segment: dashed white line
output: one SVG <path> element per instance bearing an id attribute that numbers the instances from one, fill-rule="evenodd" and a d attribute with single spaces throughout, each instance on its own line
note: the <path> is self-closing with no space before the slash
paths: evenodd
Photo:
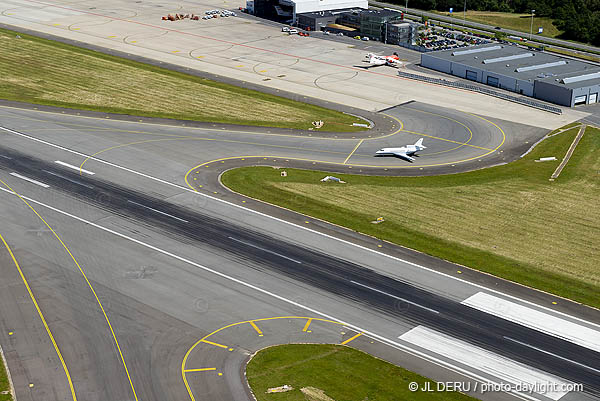
<path id="1" fill-rule="evenodd" d="M 280 257 L 291 261 L 296 263 L 301 264 L 302 262 L 291 258 L 281 254 L 275 252 L 255 245 L 248 242 L 231 237 L 227 237 L 232 240 L 243 244 L 263 251 L 269 253 L 273 254 Z"/>
<path id="2" fill-rule="evenodd" d="M 45 170 L 41 170 L 46 173 L 63 179 L 76 184 L 79 185 L 86 187 L 90 189 L 91 189 L 95 188 L 91 185 L 86 184 L 77 180 L 72 179 L 64 176 L 60 174 L 51 171 Z"/>
<path id="3" fill-rule="evenodd" d="M 10 160 L 12 160 L 12 158 L 8 156 L 2 155 L 0 155 L 0 157 Z"/>
<path id="4" fill-rule="evenodd" d="M 185 220 L 167 213 L 161 211 L 142 204 L 135 202 L 136 201 L 127 200 L 127 202 L 134 204 L 138 206 L 143 207 L 147 209 L 151 210 L 155 212 L 172 218 L 180 221 L 188 223 L 190 221 Z"/>
<path id="5" fill-rule="evenodd" d="M 393 298 L 399 300 L 403 301 L 407 303 L 418 307 L 429 311 L 434 313 L 439 314 L 440 312 L 436 310 L 426 307 L 414 302 L 388 293 L 380 290 L 352 280 L 350 282 L 354 284 L 368 289 L 385 295 Z"/>
<path id="6" fill-rule="evenodd" d="M 78 221 L 114 235 L 160 253 L 196 267 L 227 280 L 259 292 L 291 305 L 302 308 L 308 311 L 322 316 L 328 319 L 337 321 L 349 327 L 358 332 L 362 332 L 369 337 L 376 339 L 389 346 L 418 357 L 456 373 L 466 375 L 482 383 L 491 383 L 500 385 L 501 383 L 482 376 L 472 370 L 468 370 L 452 363 L 422 352 L 405 344 L 394 341 L 386 337 L 346 322 L 328 314 L 306 305 L 264 289 L 255 285 L 213 269 L 139 240 L 62 210 L 23 195 L 18 195 L 23 199 L 51 210 L 55 212 L 74 219 Z M 534 401 L 540 400 L 539 398 L 523 393 L 510 393 L 517 398 Z M 16 196 L 16 192 L 6 191 Z"/>
<path id="7" fill-rule="evenodd" d="M 89 175 L 95 175 L 95 173 L 88 170 L 83 169 L 77 166 L 72 165 L 62 161 L 56 160 L 55 163 L 61 165 L 65 167 L 70 168 Z"/>
<path id="8" fill-rule="evenodd" d="M 531 345 L 509 337 L 503 336 L 505 339 L 538 351 L 565 361 L 582 367 L 595 372 L 600 373 L 600 370 L 578 362 L 572 360 L 539 348 Z"/>
<path id="9" fill-rule="evenodd" d="M 13 177 L 19 178 L 34 184 L 45 188 L 49 188 L 50 186 L 46 184 L 41 182 L 22 175 L 15 172 L 11 172 L 10 175 L 15 176 Z"/>
<path id="10" fill-rule="evenodd" d="M 441 277 L 494 293 L 499 294 L 511 299 L 517 300 L 525 304 L 582 322 L 592 326 L 600 328 L 600 324 L 595 323 L 539 304 L 472 282 L 424 266 L 419 264 L 348 241 L 335 236 L 318 231 L 274 216 L 206 194 L 194 190 L 188 187 L 175 183 L 126 167 L 50 142 L 35 137 L 15 130 L 0 126 L 0 130 L 8 132 L 14 135 L 58 149 L 99 162 L 104 164 L 175 188 L 222 203 L 235 208 L 242 209 L 247 212 L 255 214 L 297 228 L 352 246 L 365 251 L 413 266 Z"/>

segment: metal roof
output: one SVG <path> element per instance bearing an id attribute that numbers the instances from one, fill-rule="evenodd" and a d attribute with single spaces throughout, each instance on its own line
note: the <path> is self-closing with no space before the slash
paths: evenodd
<path id="1" fill-rule="evenodd" d="M 592 73 L 571 77 L 567 77 L 562 79 L 562 83 L 567 84 L 583 81 L 595 79 L 600 79 L 600 71 Z"/>
<path id="2" fill-rule="evenodd" d="M 499 50 L 503 47 L 501 46 L 490 46 L 492 47 L 474 48 L 473 48 L 466 50 L 452 52 L 452 56 L 457 56 L 470 54 L 484 52 L 490 51 Z"/>
<path id="3" fill-rule="evenodd" d="M 600 66 L 577 59 L 567 58 L 548 52 L 534 50 L 515 45 L 505 44 L 486 44 L 461 50 L 448 49 L 424 53 L 423 57 L 433 57 L 450 62 L 485 71 L 492 76 L 505 76 L 532 83 L 536 81 L 542 81 L 558 86 L 572 89 L 591 86 L 600 84 Z M 488 62 L 495 59 L 506 60 L 505 62 Z M 524 54 L 528 55 L 525 57 L 512 57 Z M 481 63 L 484 59 L 489 60 L 485 64 Z"/>
<path id="4" fill-rule="evenodd" d="M 514 72 L 523 72 L 541 69 L 554 67 L 567 64 L 567 61 L 563 60 L 558 61 L 546 63 L 516 68 Z"/>
<path id="5" fill-rule="evenodd" d="M 532 53 L 521 53 L 523 54 L 518 54 L 507 56 L 488 59 L 483 60 L 483 64 L 487 64 L 499 62 L 503 62 L 518 59 L 532 57 L 535 55 Z"/>

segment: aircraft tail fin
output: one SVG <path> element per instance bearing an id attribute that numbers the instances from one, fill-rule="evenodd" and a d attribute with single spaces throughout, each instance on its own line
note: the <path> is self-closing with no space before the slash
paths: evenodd
<path id="1" fill-rule="evenodd" d="M 416 146 L 420 147 L 424 149 L 426 148 L 423 144 L 423 138 L 421 138 L 415 143 L 415 147 Z"/>

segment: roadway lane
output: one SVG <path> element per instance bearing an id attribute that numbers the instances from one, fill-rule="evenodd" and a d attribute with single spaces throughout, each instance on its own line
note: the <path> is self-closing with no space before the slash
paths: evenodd
<path id="1" fill-rule="evenodd" d="M 46 162 L 4 149 L 0 168 L 8 174 L 12 169 L 31 179 L 50 185 L 54 190 L 76 197 L 78 201 L 91 204 L 115 214 L 139 221 L 151 228 L 170 233 L 183 241 L 202 244 L 217 253 L 224 252 L 232 257 L 253 262 L 251 266 L 261 274 L 280 276 L 343 298 L 348 302 L 357 303 L 365 310 L 375 310 L 387 316 L 415 325 L 424 325 L 515 360 L 583 385 L 586 392 L 599 395 L 600 354 L 562 339 L 501 319 L 402 281 L 385 276 L 365 267 L 313 250 L 293 244 L 257 231 L 242 229 L 235 225 L 114 184 L 86 176 Z M 407 308 L 398 308 L 398 300 Z"/>

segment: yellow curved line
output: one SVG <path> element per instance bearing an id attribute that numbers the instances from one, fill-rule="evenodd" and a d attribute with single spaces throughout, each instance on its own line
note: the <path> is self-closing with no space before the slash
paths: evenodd
<path id="1" fill-rule="evenodd" d="M 104 316 L 109 328 L 118 351 L 134 396 L 135 400 L 138 400 L 135 389 L 120 346 L 115 333 L 105 310 L 98 296 L 83 269 L 64 242 L 56 232 L 36 210 L 22 197 L 7 184 L 0 179 L 0 183 L 4 184 L 4 185 L 25 203 L 44 224 L 54 235 L 71 258 L 84 278 L 96 300 Z"/>
<path id="2" fill-rule="evenodd" d="M 206 138 L 190 136 L 177 136 L 179 137 L 169 138 L 153 139 L 138 141 L 116 145 L 98 151 L 86 157 L 79 167 L 80 176 L 82 174 L 82 170 L 85 163 L 90 159 L 101 153 L 119 148 L 140 144 L 156 142 L 183 140 L 211 141 L 229 143 L 276 148 L 300 150 L 304 151 L 313 152 L 345 155 L 346 152 L 329 151 L 291 146 L 281 145 L 275 145 L 241 141 L 216 138 Z"/>
<path id="3" fill-rule="evenodd" d="M 335 324 L 342 325 L 343 323 L 327 319 L 296 316 L 284 316 L 280 317 L 275 317 L 254 319 L 233 323 L 222 327 L 212 332 L 195 342 L 188 350 L 184 356 L 181 366 L 181 370 L 182 378 L 188 392 L 191 401 L 195 401 L 192 391 L 186 377 L 187 368 L 186 367 L 187 360 L 192 351 L 201 343 L 208 339 L 208 338 L 221 331 L 232 327 L 244 324 L 250 324 L 255 322 L 284 319 L 308 319 L 314 321 L 320 321 Z"/>
<path id="4" fill-rule="evenodd" d="M 0 235 L 0 239 L 6 248 L 10 255 L 18 271 L 25 286 L 42 322 L 59 358 L 68 381 L 73 401 L 77 401 L 76 393 L 74 387 L 69 371 L 61 352 L 47 323 L 47 322 L 31 289 L 18 262 L 11 249 L 1 234 Z"/>
<path id="5" fill-rule="evenodd" d="M 444 153 L 452 151 L 457 149 L 463 146 L 469 146 L 486 150 L 490 150 L 490 149 L 469 144 L 473 137 L 473 133 L 471 129 L 460 121 L 451 118 L 440 114 L 409 108 L 411 110 L 412 110 L 429 114 L 452 121 L 464 127 L 470 134 L 469 138 L 466 142 L 462 142 L 450 140 L 443 138 L 430 135 L 407 130 L 402 129 L 399 131 L 408 133 L 440 140 L 459 144 L 459 146 L 443 151 L 432 153 L 427 154 L 432 155 Z M 384 113 L 381 113 L 398 121 L 400 121 L 394 117 Z"/>

